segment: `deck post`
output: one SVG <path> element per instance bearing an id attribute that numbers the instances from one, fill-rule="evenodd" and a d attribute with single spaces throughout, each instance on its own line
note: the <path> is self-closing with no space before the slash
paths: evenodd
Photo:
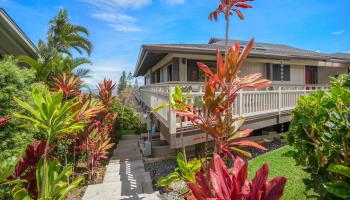
<path id="1" fill-rule="evenodd" d="M 281 111 L 282 105 L 282 93 L 281 86 L 279 86 L 278 91 L 278 120 L 280 124 Z"/>
<path id="2" fill-rule="evenodd" d="M 239 113 L 238 111 L 239 116 L 241 116 L 243 112 L 243 105 L 242 107 L 243 103 L 243 93 L 241 92 L 238 93 L 239 97 Z"/>
<path id="3" fill-rule="evenodd" d="M 169 105 L 168 117 L 169 129 L 169 133 L 172 134 L 176 133 L 176 113 L 172 112 L 171 108 Z M 175 94 L 175 88 L 172 86 L 170 86 L 169 89 L 169 98 L 168 96 L 170 103 L 171 101 L 172 96 L 171 98 L 171 96 L 174 92 Z"/>

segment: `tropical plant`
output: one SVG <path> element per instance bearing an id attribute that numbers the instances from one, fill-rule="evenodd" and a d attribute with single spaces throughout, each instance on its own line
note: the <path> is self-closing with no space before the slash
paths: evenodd
<path id="1" fill-rule="evenodd" d="M 11 176 L 14 171 L 15 171 L 17 163 L 19 162 L 20 156 L 13 155 L 13 156 L 8 157 L 0 156 L 1 159 L 0 164 L 0 183 L 4 181 L 10 176 Z"/>
<path id="2" fill-rule="evenodd" d="M 198 62 L 198 67 L 205 73 L 207 80 L 205 83 L 205 93 L 204 93 L 202 110 L 186 103 L 186 98 L 182 98 L 182 92 L 178 91 L 172 97 L 173 101 L 176 106 L 172 106 L 172 110 L 180 116 L 186 117 L 191 121 L 193 125 L 199 128 L 213 138 L 216 153 L 225 155 L 229 158 L 233 158 L 231 151 L 244 156 L 250 156 L 250 153 L 238 147 L 254 147 L 262 150 L 266 150 L 264 147 L 252 141 L 242 140 L 243 137 L 247 137 L 252 131 L 251 129 L 243 130 L 239 130 L 244 121 L 244 118 L 233 119 L 231 110 L 239 90 L 247 88 L 264 88 L 272 82 L 265 79 L 257 80 L 262 76 L 259 72 L 239 78 L 238 73 L 241 66 L 254 46 L 253 38 L 247 45 L 240 54 L 240 44 L 236 42 L 234 51 L 232 47 L 227 52 L 225 62 L 223 59 L 219 50 L 217 52 L 217 72 L 215 75 L 205 63 Z M 164 107 L 164 105 L 160 105 L 157 109 Z M 212 125 L 215 121 L 215 126 Z"/>
<path id="3" fill-rule="evenodd" d="M 252 8 L 252 6 L 245 3 L 254 0 L 221 0 L 221 1 L 217 9 L 216 9 L 210 13 L 208 18 L 211 20 L 214 19 L 216 22 L 219 14 L 222 13 L 224 14 L 226 23 L 226 29 L 225 44 L 226 48 L 228 44 L 229 23 L 229 19 L 233 14 L 234 11 L 242 21 L 243 19 L 244 21 L 244 17 L 242 13 L 239 9 L 240 8 L 244 8 L 244 9 L 248 8 Z"/>
<path id="4" fill-rule="evenodd" d="M 22 157 L 19 161 L 14 172 L 11 176 L 8 177 L 8 180 L 12 180 L 19 179 L 26 180 L 25 183 L 26 187 L 28 191 L 31 196 L 37 196 L 37 182 L 35 173 L 36 173 L 37 166 L 39 162 L 43 157 L 46 144 L 45 140 L 40 141 L 36 140 L 34 140 L 32 144 L 28 145 L 25 151 L 25 156 Z M 48 150 L 48 153 L 52 152 L 55 148 L 51 145 Z"/>
<path id="5" fill-rule="evenodd" d="M 334 195 L 339 198 L 346 199 L 350 199 L 350 184 L 349 180 L 350 176 L 350 167 L 345 166 L 341 165 L 330 165 L 327 170 L 334 173 L 338 176 L 340 176 L 343 178 L 332 182 L 328 182 L 323 184 L 326 190 L 330 193 Z"/>
<path id="6" fill-rule="evenodd" d="M 74 120 L 77 113 L 69 113 L 70 110 L 74 104 L 70 101 L 65 101 L 63 104 L 63 92 L 61 91 L 52 94 L 47 90 L 41 91 L 37 88 L 33 88 L 32 95 L 34 103 L 34 107 L 33 107 L 27 103 L 15 98 L 15 101 L 24 109 L 30 113 L 30 115 L 26 115 L 15 113 L 14 116 L 29 121 L 35 127 L 40 130 L 44 137 L 47 142 L 46 143 L 44 151 L 43 164 L 42 184 L 41 188 L 46 188 L 46 165 L 49 147 L 51 141 L 59 136 L 72 133 L 81 130 L 84 126 L 82 122 L 77 122 Z M 42 190 L 40 197 L 45 197 L 46 190 Z"/>
<path id="7" fill-rule="evenodd" d="M 59 52 L 65 53 L 72 56 L 71 48 L 82 54 L 85 50 L 89 56 L 92 50 L 92 43 L 84 36 L 88 36 L 89 34 L 88 30 L 84 27 L 79 25 L 73 25 L 69 20 L 68 11 L 64 9 L 65 10 L 60 9 L 58 14 L 55 18 L 49 21 L 50 27 L 47 34 L 48 36 L 48 43 L 53 47 Z"/>
<path id="8" fill-rule="evenodd" d="M 106 109 L 109 109 L 112 103 L 113 97 L 113 90 L 115 89 L 116 85 L 112 80 L 108 79 L 105 78 L 103 81 L 98 84 L 98 92 L 99 90 L 98 96 L 99 98 L 102 102 Z"/>
<path id="9" fill-rule="evenodd" d="M 72 173 L 72 166 L 69 166 L 62 169 L 61 164 L 56 160 L 49 160 L 46 166 L 41 162 L 40 162 L 36 171 L 36 178 L 38 181 L 37 188 L 40 193 L 46 194 L 37 198 L 30 196 L 27 190 L 22 184 L 26 182 L 25 180 L 18 180 L 8 184 L 17 184 L 13 188 L 11 192 L 14 200 L 30 200 L 34 199 L 45 200 L 47 199 L 58 200 L 64 199 L 67 194 L 73 189 L 77 187 L 82 180 L 82 178 L 78 178 L 70 183 L 68 181 Z M 46 191 L 42 192 L 43 188 L 40 185 L 45 185 L 44 190 Z M 46 174 L 46 177 L 43 179 L 42 174 Z M 46 169 L 46 173 L 42 172 Z M 42 184 L 43 181 L 47 183 Z"/>
<path id="10" fill-rule="evenodd" d="M 77 76 L 73 75 L 68 75 L 65 73 L 63 73 L 59 75 L 52 78 L 52 81 L 55 86 L 56 87 L 52 88 L 52 91 L 56 92 L 60 90 L 63 92 L 63 95 L 65 99 L 69 99 L 80 95 L 80 89 L 83 85 L 83 81 Z"/>
<path id="11" fill-rule="evenodd" d="M 87 154 L 87 162 L 89 173 L 89 179 L 91 180 L 94 174 L 94 171 L 96 167 L 100 166 L 100 161 L 108 159 L 109 154 L 108 150 L 112 148 L 114 144 L 112 142 L 111 144 L 111 139 L 107 131 L 111 131 L 109 129 L 101 128 L 95 128 L 89 135 L 85 141 L 80 146 L 81 151 L 85 151 Z"/>
<path id="12" fill-rule="evenodd" d="M 350 79 L 350 75 L 341 75 L 338 79 L 334 79 L 330 84 L 330 92 L 318 91 L 308 96 L 299 97 L 297 106 L 292 112 L 293 116 L 287 136 L 288 144 L 292 146 L 295 150 L 294 157 L 298 164 L 302 166 L 305 170 L 311 174 L 311 180 L 308 181 L 308 186 L 315 189 L 322 198 L 335 198 L 323 188 L 323 184 L 330 181 L 337 181 L 342 180 L 342 176 L 333 176 L 335 175 L 326 169 L 333 165 L 342 165 L 346 167 L 350 167 L 350 159 L 349 161 L 350 151 L 349 135 L 350 127 L 350 88 L 348 84 Z"/>
<path id="13" fill-rule="evenodd" d="M 195 174 L 201 170 L 201 160 L 196 158 L 195 158 L 188 162 L 187 163 L 184 156 L 180 151 L 177 156 L 177 160 L 178 166 L 173 172 L 164 177 L 160 178 L 157 182 L 157 187 L 167 187 L 174 183 L 175 183 L 182 180 L 186 182 L 195 182 Z"/>
<path id="14" fill-rule="evenodd" d="M 228 170 L 222 158 L 218 154 L 214 154 L 208 169 L 205 174 L 198 172 L 196 174 L 196 182 L 188 182 L 187 184 L 191 191 L 193 196 L 189 198 L 201 200 L 210 199 L 217 199 L 228 200 L 235 199 L 258 200 L 279 200 L 282 196 L 287 179 L 283 177 L 276 177 L 268 182 L 269 169 L 269 165 L 266 163 L 257 171 L 255 176 L 250 182 L 247 178 L 248 172 L 248 165 L 247 161 L 243 161 L 240 157 L 236 157 L 232 170 Z"/>

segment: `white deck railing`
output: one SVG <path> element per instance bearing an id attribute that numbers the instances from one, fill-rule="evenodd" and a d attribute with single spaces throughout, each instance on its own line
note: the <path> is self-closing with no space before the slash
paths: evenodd
<path id="1" fill-rule="evenodd" d="M 234 117 L 241 116 L 246 117 L 263 114 L 276 113 L 280 114 L 281 112 L 293 109 L 297 104 L 298 97 L 307 95 L 319 89 L 328 89 L 328 87 L 324 85 L 273 85 L 263 90 L 252 90 L 240 91 L 237 96 L 233 110 Z M 177 83 L 155 84 L 140 88 L 136 96 L 145 103 L 148 107 L 152 108 L 170 101 L 170 95 L 174 92 L 176 84 L 183 88 L 183 90 L 191 90 L 189 97 L 189 103 L 196 105 L 200 102 L 204 94 L 203 89 L 203 83 L 191 83 L 175 82 Z M 176 128 L 180 127 L 180 119 L 176 114 L 170 111 L 169 106 L 168 108 L 162 109 L 155 113 L 159 119 L 168 127 L 170 133 L 176 133 Z M 182 124 L 182 126 L 186 126 L 189 120 L 185 119 Z M 200 105 L 198 107 L 200 111 Z"/>

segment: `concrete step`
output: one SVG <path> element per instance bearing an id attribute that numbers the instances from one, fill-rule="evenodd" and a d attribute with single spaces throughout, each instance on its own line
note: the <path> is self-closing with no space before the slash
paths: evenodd
<path id="1" fill-rule="evenodd" d="M 150 175 L 149 172 L 146 172 L 143 177 L 142 186 L 143 193 L 150 194 L 152 194 L 153 193 L 152 180 Z"/>
<path id="2" fill-rule="evenodd" d="M 118 183 L 117 182 L 113 183 L 103 184 L 89 185 L 87 188 L 82 199 L 85 200 L 102 200 L 100 199 L 107 200 L 112 200 L 119 199 L 121 196 L 121 192 L 120 188 L 122 187 L 122 183 L 120 182 Z"/>

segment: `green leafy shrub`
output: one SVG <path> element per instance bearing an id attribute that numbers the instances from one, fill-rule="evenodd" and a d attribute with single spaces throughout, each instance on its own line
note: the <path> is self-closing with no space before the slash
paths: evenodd
<path id="1" fill-rule="evenodd" d="M 288 143 L 296 149 L 294 157 L 299 165 L 303 166 L 305 170 L 311 174 L 311 180 L 308 181 L 308 185 L 313 188 L 319 193 L 322 198 L 334 198 L 334 196 L 325 190 L 323 183 L 331 181 L 336 181 L 342 179 L 343 177 L 335 175 L 326 169 L 331 165 L 336 165 L 340 164 L 349 167 L 350 145 L 349 136 L 350 130 L 350 89 L 349 85 L 350 79 L 350 75 L 342 75 L 337 79 L 333 79 L 331 83 L 330 92 L 319 91 L 309 96 L 303 96 L 298 99 L 298 105 L 292 113 L 293 117 L 287 137 Z"/>
<path id="2" fill-rule="evenodd" d="M 141 122 L 140 117 L 141 117 L 131 106 L 125 105 L 120 101 L 118 99 L 114 101 L 111 107 L 112 111 L 117 114 L 114 124 L 114 126 L 118 134 L 118 130 L 127 129 L 131 129 L 135 130 L 135 134 L 139 134 L 147 131 L 146 130 L 145 125 Z"/>
<path id="3" fill-rule="evenodd" d="M 196 158 L 193 159 L 187 162 L 186 163 L 184 155 L 180 152 L 177 156 L 177 160 L 178 166 L 173 172 L 164 177 L 160 178 L 157 182 L 157 187 L 168 187 L 172 184 L 182 180 L 186 182 L 195 182 L 195 174 L 201 170 L 201 160 Z"/>
<path id="4" fill-rule="evenodd" d="M 33 70 L 29 70 L 25 68 L 21 68 L 16 65 L 16 61 L 13 57 L 8 57 L 0 61 L 0 116 L 11 116 L 13 112 L 18 112 L 21 110 L 19 106 L 13 99 L 14 95 L 18 97 L 22 100 L 27 101 L 30 97 L 31 93 L 31 89 L 34 85 L 35 77 Z M 0 138 L 1 142 L 0 147 L 0 154 L 6 157 L 17 153 L 19 149 L 23 148 L 33 140 L 33 135 L 36 133 L 29 127 L 24 128 L 18 126 L 21 125 L 20 120 L 12 118 L 12 119 L 8 121 L 6 125 L 0 127 Z"/>

